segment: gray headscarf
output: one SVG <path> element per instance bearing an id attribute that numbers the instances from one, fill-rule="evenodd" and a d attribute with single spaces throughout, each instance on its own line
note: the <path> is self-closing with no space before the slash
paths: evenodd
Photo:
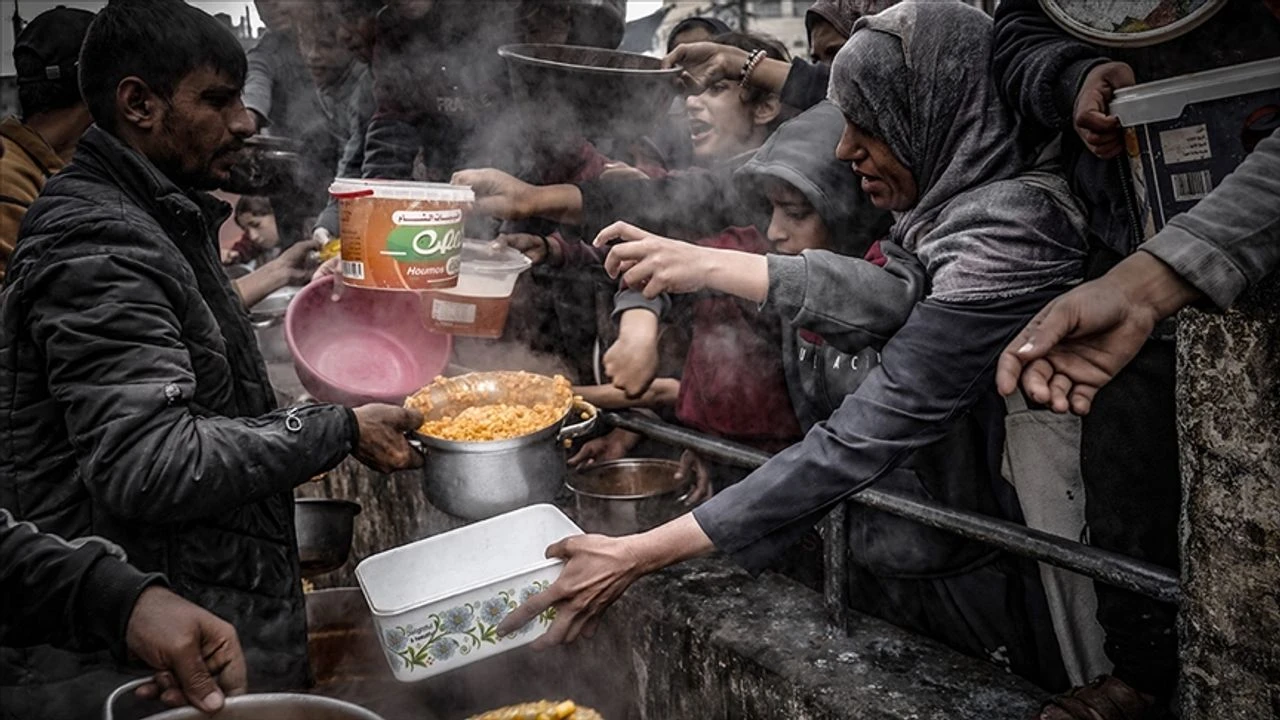
<path id="1" fill-rule="evenodd" d="M 834 60 L 828 96 L 852 123 L 884 141 L 915 178 L 919 195 L 916 205 L 898 216 L 890 237 L 919 256 L 931 276 L 933 298 L 960 302 L 1015 296 L 1079 279 L 1084 257 L 1084 216 L 1061 176 L 1021 155 L 1012 113 L 999 97 L 988 72 L 992 40 L 992 22 L 984 13 L 957 0 L 908 1 L 857 21 L 852 37 Z"/>

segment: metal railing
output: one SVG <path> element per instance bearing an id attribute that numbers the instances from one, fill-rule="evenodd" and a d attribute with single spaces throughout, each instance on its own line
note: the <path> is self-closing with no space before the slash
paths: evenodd
<path id="1" fill-rule="evenodd" d="M 1100 549 L 1011 522 L 906 496 L 891 490 L 881 490 L 873 486 L 848 496 L 847 500 L 994 546 L 1008 552 L 1068 569 L 1102 582 L 1146 595 L 1165 602 L 1176 603 L 1180 597 L 1178 577 L 1167 569 L 1117 553 Z M 676 426 L 633 412 L 605 412 L 601 418 L 607 424 L 641 434 L 659 442 L 694 451 L 707 458 L 740 468 L 753 469 L 765 463 L 771 456 L 755 449 Z"/>

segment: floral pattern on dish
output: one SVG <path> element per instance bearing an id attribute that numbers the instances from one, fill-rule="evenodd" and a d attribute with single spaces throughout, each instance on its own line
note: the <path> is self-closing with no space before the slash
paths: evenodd
<path id="1" fill-rule="evenodd" d="M 555 608 L 549 608 L 538 616 L 536 620 L 511 635 L 497 635 L 497 626 L 516 607 L 549 587 L 550 582 L 538 580 L 520 589 L 505 590 L 485 599 L 461 604 L 428 616 L 425 624 L 417 626 L 397 626 L 384 632 L 384 645 L 390 657 L 410 671 L 419 668 L 427 668 L 466 656 L 486 645 L 495 645 L 511 638 L 527 634 L 536 628 L 549 626 L 555 617 Z"/>

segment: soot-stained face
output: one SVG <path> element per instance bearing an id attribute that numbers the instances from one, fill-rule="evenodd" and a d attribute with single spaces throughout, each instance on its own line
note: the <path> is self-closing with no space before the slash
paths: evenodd
<path id="1" fill-rule="evenodd" d="M 827 226 L 817 211 L 803 193 L 790 184 L 779 179 L 771 179 L 764 189 L 773 209 L 767 237 L 774 245 L 776 251 L 782 254 L 795 255 L 807 249 L 830 249 L 830 237 Z"/>
<path id="2" fill-rule="evenodd" d="M 887 143 L 846 121 L 845 129 L 836 150 L 837 158 L 849 162 L 861 179 L 861 187 L 878 209 L 893 211 L 904 211 L 914 207 L 919 198 L 917 185 L 914 176 L 899 160 Z"/>

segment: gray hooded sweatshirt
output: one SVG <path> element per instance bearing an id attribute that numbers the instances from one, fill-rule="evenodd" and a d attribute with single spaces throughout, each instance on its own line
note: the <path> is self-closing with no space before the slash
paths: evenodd
<path id="1" fill-rule="evenodd" d="M 880 363 L 879 349 L 901 325 L 928 288 L 924 270 L 915 256 L 890 242 L 880 244 L 887 261 L 882 268 L 863 259 L 872 243 L 887 234 L 892 219 L 887 212 L 876 209 L 862 191 L 850 165 L 834 155 L 845 121 L 837 107 L 826 101 L 788 122 L 735 174 L 741 196 L 767 208 L 765 192 L 769 178 L 784 181 L 804 195 L 830 232 L 834 251 L 807 250 L 796 256 L 769 254 L 770 293 L 763 309 L 776 311 L 783 324 L 783 364 L 794 411 L 805 430 L 827 419 Z M 881 578 L 923 579 L 962 573 L 998 556 L 990 547 L 881 512 L 850 503 L 848 550 L 850 560 Z M 905 465 L 889 474 L 879 485 L 912 497 L 936 500 L 953 507 L 994 514 L 999 511 L 985 463 L 985 442 L 979 422 L 971 417 L 960 423 L 947 437 L 919 451 Z"/>

